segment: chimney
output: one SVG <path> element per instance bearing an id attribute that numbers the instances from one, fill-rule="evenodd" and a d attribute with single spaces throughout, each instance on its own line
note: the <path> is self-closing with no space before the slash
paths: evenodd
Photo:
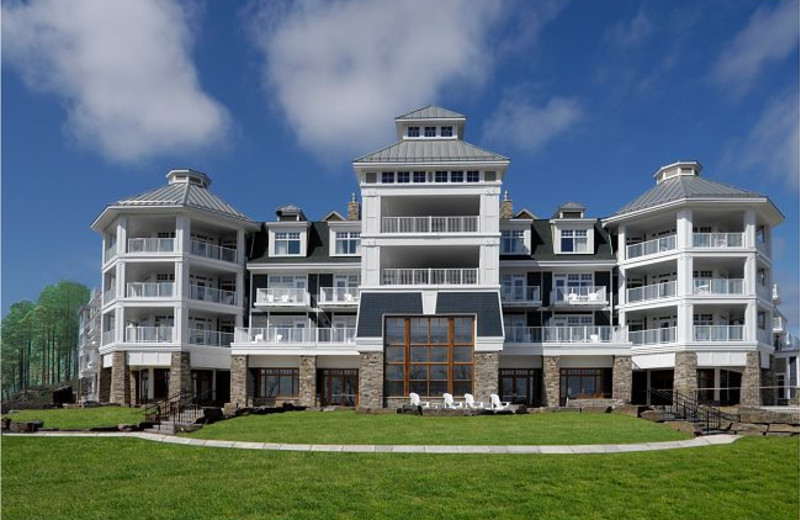
<path id="1" fill-rule="evenodd" d="M 360 203 L 357 201 L 355 193 L 352 193 L 351 200 L 347 205 L 347 221 L 356 221 L 360 220 Z"/>
<path id="2" fill-rule="evenodd" d="M 506 190 L 502 201 L 500 205 L 500 219 L 509 219 L 513 218 L 513 203 L 509 196 L 508 190 Z"/>

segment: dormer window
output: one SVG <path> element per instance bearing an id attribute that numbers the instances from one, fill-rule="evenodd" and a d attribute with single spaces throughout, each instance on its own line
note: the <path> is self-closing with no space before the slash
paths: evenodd
<path id="1" fill-rule="evenodd" d="M 413 182 L 416 183 L 425 183 L 427 179 L 426 178 L 426 172 L 424 171 L 415 171 L 413 174 Z"/>
<path id="2" fill-rule="evenodd" d="M 361 243 L 360 232 L 335 232 L 336 249 L 335 250 L 337 255 L 360 255 L 360 247 Z"/>
<path id="3" fill-rule="evenodd" d="M 464 173 L 461 171 L 454 171 L 450 173 L 450 181 L 453 182 L 459 182 L 457 183 L 463 182 L 464 176 L 463 178 Z"/>
<path id="4" fill-rule="evenodd" d="M 386 184 L 387 183 L 394 183 L 394 172 L 382 172 L 382 183 Z"/>
<path id="5" fill-rule="evenodd" d="M 410 137 L 420 137 L 420 127 L 418 126 L 409 126 L 407 130 L 407 136 Z"/>
<path id="6" fill-rule="evenodd" d="M 426 126 L 424 129 L 424 136 L 427 137 L 436 137 L 436 127 L 432 126 Z"/>
<path id="7" fill-rule="evenodd" d="M 524 241 L 524 230 L 503 230 L 501 233 L 501 254 L 519 254 L 526 253 Z"/>
<path id="8" fill-rule="evenodd" d="M 441 129 L 441 137 L 452 137 L 453 135 L 453 127 L 451 126 L 442 126 Z"/>
<path id="9" fill-rule="evenodd" d="M 566 229 L 561 231 L 561 253 L 584 253 L 588 252 L 588 230 L 584 229 Z"/>
<path id="10" fill-rule="evenodd" d="M 407 172 L 397 172 L 397 183 L 409 183 L 410 181 L 410 172 L 405 171 Z"/>
<path id="11" fill-rule="evenodd" d="M 480 175 L 479 171 L 467 171 L 467 176 L 466 178 L 467 182 L 479 182 L 480 180 Z"/>
<path id="12" fill-rule="evenodd" d="M 434 179 L 436 183 L 446 183 L 448 180 L 448 172 L 446 171 L 436 171 L 435 173 L 435 177 Z"/>
<path id="13" fill-rule="evenodd" d="M 275 232 L 275 256 L 285 256 L 300 255 L 301 247 L 301 232 Z"/>

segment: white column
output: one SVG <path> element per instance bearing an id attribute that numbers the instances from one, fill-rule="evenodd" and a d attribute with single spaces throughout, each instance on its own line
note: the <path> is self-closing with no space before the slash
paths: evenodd
<path id="1" fill-rule="evenodd" d="M 746 304 L 745 316 L 744 339 L 747 341 L 757 341 L 757 321 L 758 309 L 755 301 L 751 301 Z"/>
<path id="2" fill-rule="evenodd" d="M 677 342 L 680 344 L 685 344 L 693 341 L 693 324 L 694 317 L 693 304 L 690 302 L 682 302 L 677 305 Z"/>
<path id="3" fill-rule="evenodd" d="M 117 218 L 117 254 L 119 255 L 125 253 L 127 250 L 127 236 L 128 218 L 124 216 Z"/>
<path id="4" fill-rule="evenodd" d="M 627 253 L 626 238 L 626 225 L 620 225 L 618 231 L 618 247 L 617 256 L 618 262 L 623 262 L 626 258 Z"/>
<path id="5" fill-rule="evenodd" d="M 744 274 L 744 290 L 746 296 L 757 297 L 758 282 L 757 273 L 757 263 L 755 254 L 748 254 L 745 261 L 743 276 Z"/>
<path id="6" fill-rule="evenodd" d="M 235 278 L 236 298 L 235 304 L 239 309 L 241 315 L 241 310 L 244 305 L 244 273 L 241 269 L 236 272 Z"/>
<path id="7" fill-rule="evenodd" d="M 177 252 L 187 254 L 191 251 L 191 225 L 189 217 L 185 216 L 178 216 L 176 219 L 176 242 Z"/>
<path id="8" fill-rule="evenodd" d="M 682 210 L 677 213 L 676 227 L 677 243 L 678 249 L 688 249 L 692 247 L 693 214 L 691 210 Z"/>
<path id="9" fill-rule="evenodd" d="M 175 282 L 175 291 L 174 298 L 179 299 L 184 299 L 189 297 L 189 271 L 188 262 L 184 262 L 182 259 L 175 262 L 174 272 Z"/>
<path id="10" fill-rule="evenodd" d="M 678 297 L 686 297 L 692 295 L 694 290 L 693 283 L 693 257 L 688 253 L 681 253 L 677 260 L 677 285 L 676 289 Z"/>
<path id="11" fill-rule="evenodd" d="M 182 304 L 176 304 L 174 307 L 174 322 L 173 341 L 183 346 L 183 343 L 188 341 L 189 315 L 188 307 L 187 307 Z"/>
<path id="12" fill-rule="evenodd" d="M 127 296 L 126 291 L 126 283 L 127 279 L 126 272 L 126 262 L 122 260 L 118 260 L 116 266 L 116 285 L 117 299 L 124 298 Z"/>
<path id="13" fill-rule="evenodd" d="M 749 209 L 744 212 L 744 229 L 745 233 L 744 242 L 744 246 L 748 248 L 752 248 L 756 246 L 756 234 L 757 220 L 755 210 Z"/>
<path id="14" fill-rule="evenodd" d="M 245 265 L 247 260 L 246 255 L 246 241 L 245 234 L 244 230 L 241 229 L 237 231 L 236 249 L 237 253 L 237 263 L 243 266 Z M 237 285 L 238 288 L 238 282 Z"/>
<path id="15" fill-rule="evenodd" d="M 115 338 L 115 343 L 123 343 L 125 336 L 125 306 L 117 305 L 114 316 Z"/>

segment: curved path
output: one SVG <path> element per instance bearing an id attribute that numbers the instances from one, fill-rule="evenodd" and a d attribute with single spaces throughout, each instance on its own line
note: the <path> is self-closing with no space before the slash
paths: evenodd
<path id="1" fill-rule="evenodd" d="M 430 453 L 453 454 L 588 454 L 634 452 L 656 451 L 731 444 L 741 437 L 736 435 L 718 435 L 694 438 L 689 440 L 660 442 L 623 444 L 525 446 L 521 445 L 495 446 L 476 445 L 471 446 L 379 445 L 333 445 L 311 444 L 285 444 L 211 440 L 136 432 L 127 433 L 61 432 L 39 432 L 16 434 L 6 433 L 2 435 L 33 437 L 119 437 L 136 438 L 156 442 L 193 446 L 255 450 L 280 451 L 347 452 L 374 453 Z"/>

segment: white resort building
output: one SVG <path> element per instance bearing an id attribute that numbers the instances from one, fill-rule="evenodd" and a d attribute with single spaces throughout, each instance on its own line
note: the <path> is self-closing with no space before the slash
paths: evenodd
<path id="1" fill-rule="evenodd" d="M 650 402 L 656 389 L 680 392 L 704 402 L 753 405 L 795 398 L 798 382 L 797 343 L 785 333 L 785 320 L 776 309 L 778 293 L 773 281 L 772 230 L 784 217 L 767 197 L 706 179 L 697 161 L 675 162 L 656 171 L 653 188 L 606 219 L 590 217 L 586 207 L 573 201 L 560 205 L 551 218 L 540 218 L 527 209 L 515 211 L 503 186 L 510 159 L 465 142 L 466 116 L 432 105 L 395 118 L 398 142 L 353 161 L 360 197 L 353 196 L 343 215 L 333 210 L 318 221 L 309 220 L 298 206 L 278 207 L 275 219 L 263 223 L 244 215 L 210 191 L 211 178 L 194 170 L 171 170 L 166 186 L 108 205 L 91 226 L 103 239 L 102 295 L 96 393 L 98 400 L 137 405 L 184 392 L 232 406 L 291 403 L 307 406 L 393 407 L 406 402 L 412 392 L 434 402 L 448 392 L 461 399 L 468 392 L 484 403 L 495 392 L 505 401 L 533 406 L 569 406 L 588 402 Z"/>

